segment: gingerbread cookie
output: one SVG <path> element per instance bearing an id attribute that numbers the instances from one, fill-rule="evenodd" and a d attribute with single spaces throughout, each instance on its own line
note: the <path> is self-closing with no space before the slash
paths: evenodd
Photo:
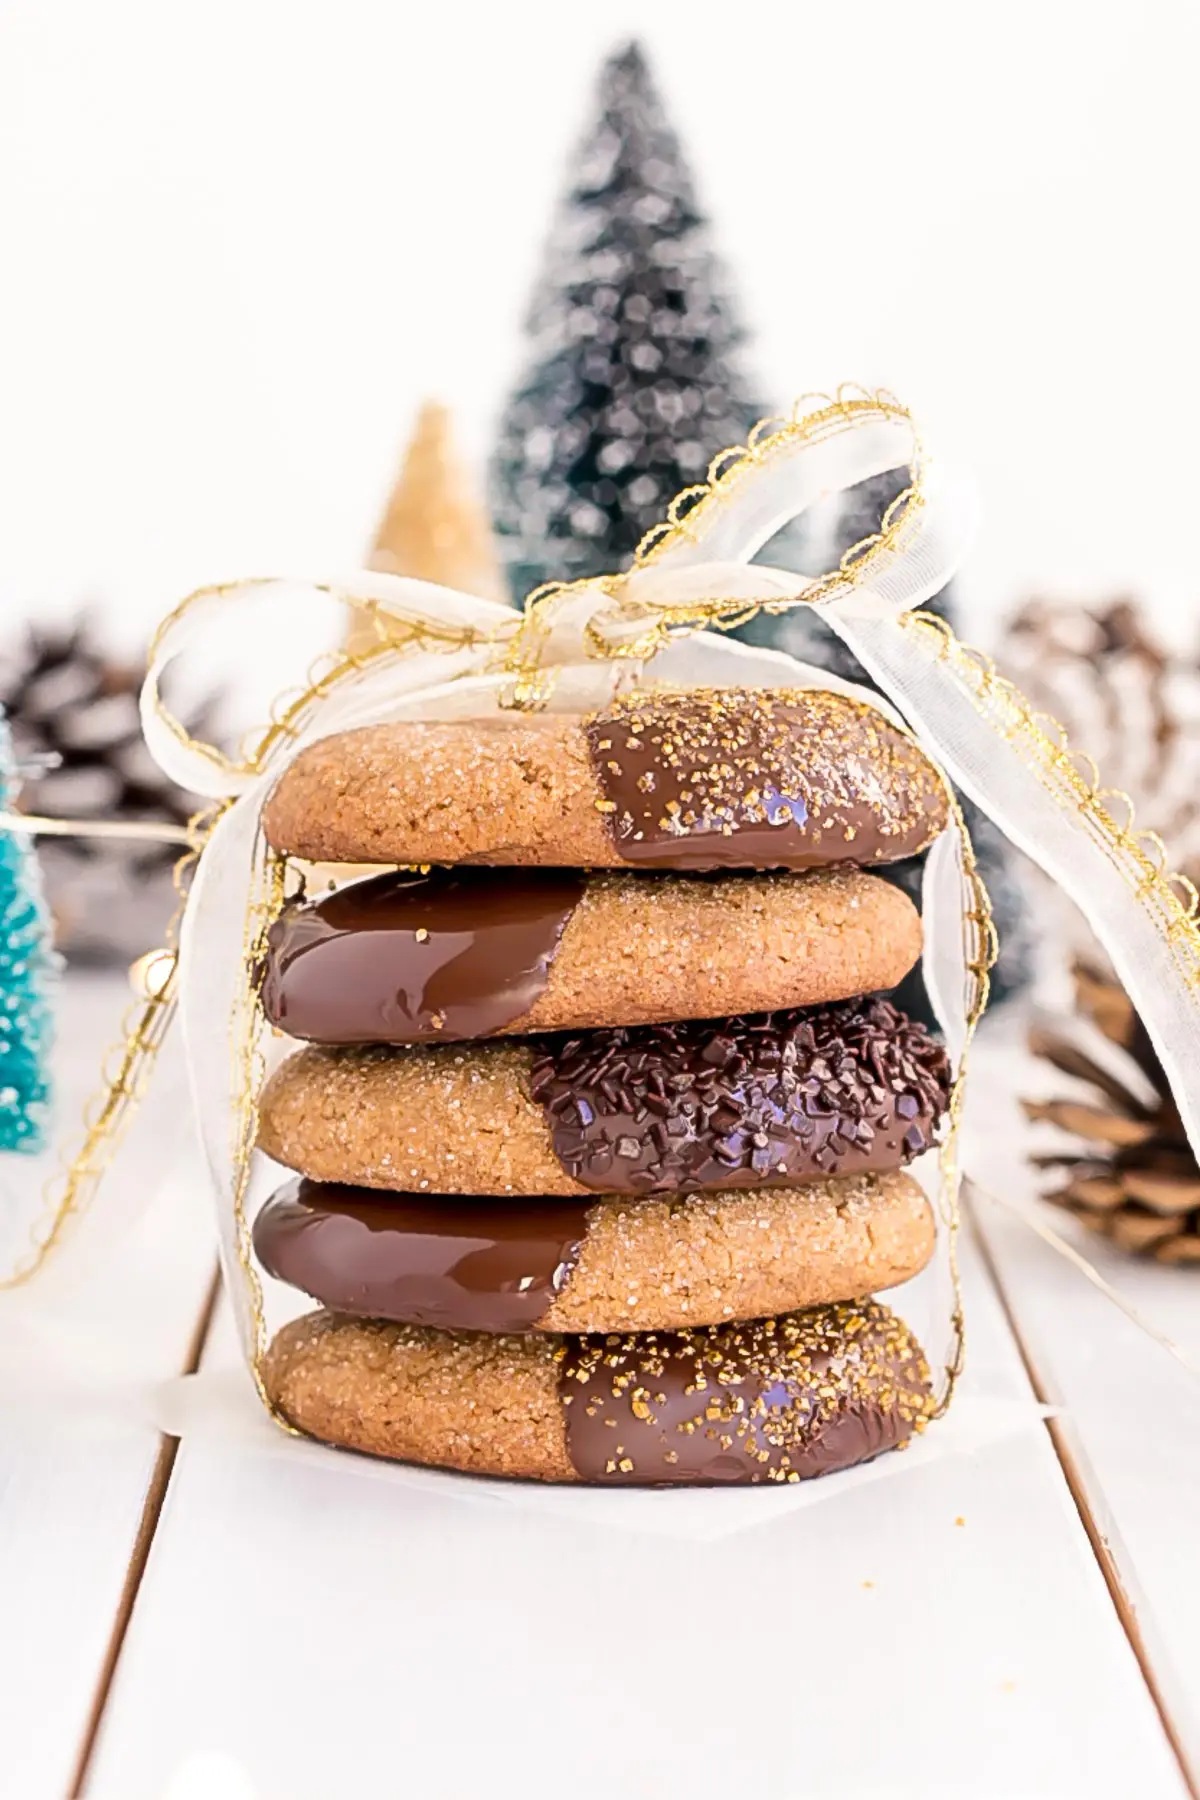
<path id="1" fill-rule="evenodd" d="M 346 1051 L 307 1047 L 277 1069 L 260 1097 L 259 1144 L 274 1159 L 315 1179 L 421 1192 L 547 1195 L 682 1193 L 898 1169 L 933 1144 L 949 1099 L 950 1071 L 946 1053 L 923 1025 L 910 1020 L 884 999 L 868 998 L 745 1018 L 609 1029 L 533 1041 Z"/>
<path id="2" fill-rule="evenodd" d="M 927 1363 L 908 1327 L 880 1304 L 865 1301 L 704 1330 L 619 1336 L 492 1335 L 356 1320 L 322 1311 L 294 1321 L 279 1332 L 265 1360 L 265 1385 L 280 1413 L 301 1430 L 327 1442 L 374 1455 L 488 1475 L 604 1485 L 740 1484 L 801 1481 L 859 1463 L 904 1443 L 924 1428 L 934 1409 Z"/>
<path id="3" fill-rule="evenodd" d="M 469 721 L 396 721 L 325 738 L 302 753 L 282 775 L 264 810 L 264 832 L 274 848 L 316 860 L 602 867 L 803 869 L 849 862 L 865 865 L 902 859 L 923 850 L 946 824 L 947 804 L 942 780 L 916 744 L 867 703 L 823 690 L 700 689 L 631 694 L 593 715 L 507 715 Z"/>
<path id="4" fill-rule="evenodd" d="M 271 928 L 261 987 L 262 1008 L 270 1022 L 295 1037 L 332 1045 L 427 1042 L 723 1015 L 818 1003 L 897 984 L 921 951 L 920 919 L 908 896 L 877 877 L 852 869 L 796 875 L 653 876 L 532 869 L 505 871 L 461 868 L 385 874 L 287 909 Z"/>
<path id="5" fill-rule="evenodd" d="M 645 1331 L 752 1318 L 840 1300 L 896 1285 L 921 1271 L 933 1250 L 934 1226 L 930 1205 L 915 1180 L 898 1171 L 889 1175 L 830 1178 L 796 1189 L 718 1192 L 681 1199 L 581 1200 L 480 1197 L 443 1199 L 293 1179 L 265 1204 L 254 1224 L 253 1245 L 265 1270 L 336 1312 L 446 1328 L 502 1333 L 528 1330 L 584 1332 Z"/>

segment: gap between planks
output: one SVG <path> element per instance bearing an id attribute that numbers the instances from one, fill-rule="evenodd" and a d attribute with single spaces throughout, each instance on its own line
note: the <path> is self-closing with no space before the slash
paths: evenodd
<path id="1" fill-rule="evenodd" d="M 170 1482 L 181 1440 L 163 1435 L 151 1473 L 126 1574 L 92 1702 L 82 1736 L 79 1753 L 67 1789 L 68 1800 L 82 1800 L 106 1706 Z M 219 1267 L 214 1269 L 179 1373 L 192 1374 L 198 1370 L 214 1317 L 221 1286 Z"/>
<path id="2" fill-rule="evenodd" d="M 1121 1626 L 1135 1658 L 1186 1787 L 1193 1800 L 1200 1800 L 1200 1782 L 1185 1750 L 1180 1732 L 1174 1724 L 1144 1641 L 1133 1602 L 1125 1588 L 1116 1560 L 1089 1502 L 1079 1462 L 1060 1418 L 1050 1417 L 1045 1420 L 1046 1430 Z M 995 1291 L 1037 1401 L 1044 1406 L 1055 1403 L 1030 1350 L 985 1230 L 973 1210 L 968 1216 L 971 1232 Z M 968 1175 L 963 1183 L 970 1194 L 975 1191 Z"/>

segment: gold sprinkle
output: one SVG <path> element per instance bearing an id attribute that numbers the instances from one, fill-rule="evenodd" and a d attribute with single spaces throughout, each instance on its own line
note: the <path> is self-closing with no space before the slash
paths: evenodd
<path id="1" fill-rule="evenodd" d="M 771 1320 L 681 1330 L 667 1334 L 616 1334 L 579 1340 L 569 1353 L 568 1369 L 590 1384 L 589 1398 L 610 1396 L 624 1437 L 661 1428 L 649 1404 L 667 1405 L 666 1367 L 671 1366 L 670 1404 L 691 1400 L 684 1417 L 672 1420 L 671 1430 L 711 1456 L 717 1449 L 742 1458 L 746 1479 L 791 1484 L 821 1469 L 820 1441 L 829 1420 L 847 1406 L 866 1406 L 890 1422 L 890 1438 L 899 1446 L 925 1425 L 934 1408 L 928 1365 L 904 1323 L 877 1302 L 835 1304 Z M 620 1441 L 609 1460 L 621 1474 L 635 1472 L 637 1437 L 628 1448 Z M 671 1464 L 681 1459 L 658 1442 L 653 1455 Z"/>
<path id="2" fill-rule="evenodd" d="M 781 690 L 693 689 L 619 696 L 594 724 L 628 730 L 627 747 L 653 760 L 661 786 L 674 789 L 695 814 L 687 829 L 730 836 L 744 825 L 800 823 L 814 839 L 821 828 L 847 844 L 863 838 L 857 854 L 866 863 L 888 852 L 887 840 L 908 835 L 916 844 L 933 836 L 945 813 L 941 779 L 915 746 L 868 704 L 826 690 Z M 613 742 L 608 735 L 595 743 L 603 751 Z M 642 776 L 637 781 L 641 793 L 652 791 Z"/>
<path id="3" fill-rule="evenodd" d="M 418 942 L 426 942 L 429 938 L 429 933 L 428 928 L 420 927 L 415 930 L 415 937 Z"/>

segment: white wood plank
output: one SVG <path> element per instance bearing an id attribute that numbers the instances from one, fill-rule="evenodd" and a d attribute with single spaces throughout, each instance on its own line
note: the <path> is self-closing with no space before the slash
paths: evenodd
<path id="1" fill-rule="evenodd" d="M 1027 1227 L 994 1205 L 981 1200 L 977 1214 L 1030 1359 L 1047 1396 L 1067 1409 L 1062 1425 L 1091 1510 L 1109 1549 L 1164 1701 L 1200 1786 L 1200 1379 L 1176 1362 Z M 989 1191 L 1033 1203 L 1044 1179 L 1025 1159 L 1033 1142 L 1046 1149 L 1051 1139 L 1027 1126 L 1019 1114 L 1017 1097 L 1068 1091 L 1071 1084 L 1022 1053 L 1015 1025 L 980 1047 L 968 1164 Z M 1200 1361 L 1200 1270 L 1175 1270 L 1138 1262 L 1111 1249 L 1055 1207 L 1040 1209 L 1045 1222 L 1079 1248 L 1146 1321 Z"/>
<path id="2" fill-rule="evenodd" d="M 1179 1800 L 1185 1788 L 1042 1425 L 975 1455 L 923 1466 L 705 1545 L 604 1526 L 566 1513 L 476 1502 L 466 1481 L 427 1489 L 372 1477 L 359 1461 L 281 1443 L 266 1454 L 236 1441 L 184 1440 L 92 1764 L 89 1800 L 228 1794 L 240 1800 L 310 1800 L 361 1792 L 497 1800 L 542 1788 L 585 1800 L 724 1800 L 736 1792 L 776 1800 L 979 1800 L 1038 1795 L 1063 1800 Z M 1028 1395 L 1018 1356 L 978 1258 L 967 1257 L 973 1384 L 994 1396 Z"/>
<path id="3" fill-rule="evenodd" d="M 0 1401 L 0 1792 L 25 1800 L 59 1800 L 67 1789 L 96 1694 L 160 1442 L 149 1427 L 128 1422 L 103 1403 L 104 1384 L 161 1377 L 181 1367 L 209 1284 L 213 1262 L 211 1222 L 198 1182 L 186 1182 L 181 1165 L 142 1220 L 96 1270 L 96 1279 L 75 1292 L 45 1344 L 15 1334 L 12 1315 L 0 1300 L 0 1352 L 8 1350 Z M 73 1131 L 130 996 L 118 977 L 71 976 L 62 993 L 57 1064 L 61 1118 Z M 180 1125 L 174 1114 L 148 1130 L 121 1176 L 126 1182 L 147 1178 L 158 1146 L 164 1159 L 179 1155 Z M 96 1204 L 121 1205 L 126 1197 L 107 1192 Z M 43 1389 L 49 1380 L 67 1384 L 55 1399 Z"/>

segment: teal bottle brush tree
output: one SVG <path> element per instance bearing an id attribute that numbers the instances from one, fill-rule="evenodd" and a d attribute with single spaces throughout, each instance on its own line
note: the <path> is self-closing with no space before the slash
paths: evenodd
<path id="1" fill-rule="evenodd" d="M 35 1152 L 44 1146 L 50 1107 L 49 1059 L 52 1035 L 52 996 L 59 961 L 53 949 L 50 917 L 42 896 L 34 846 L 23 835 L 0 828 L 0 1152 Z M 0 817 L 12 806 L 18 781 L 7 724 L 0 713 Z"/>

